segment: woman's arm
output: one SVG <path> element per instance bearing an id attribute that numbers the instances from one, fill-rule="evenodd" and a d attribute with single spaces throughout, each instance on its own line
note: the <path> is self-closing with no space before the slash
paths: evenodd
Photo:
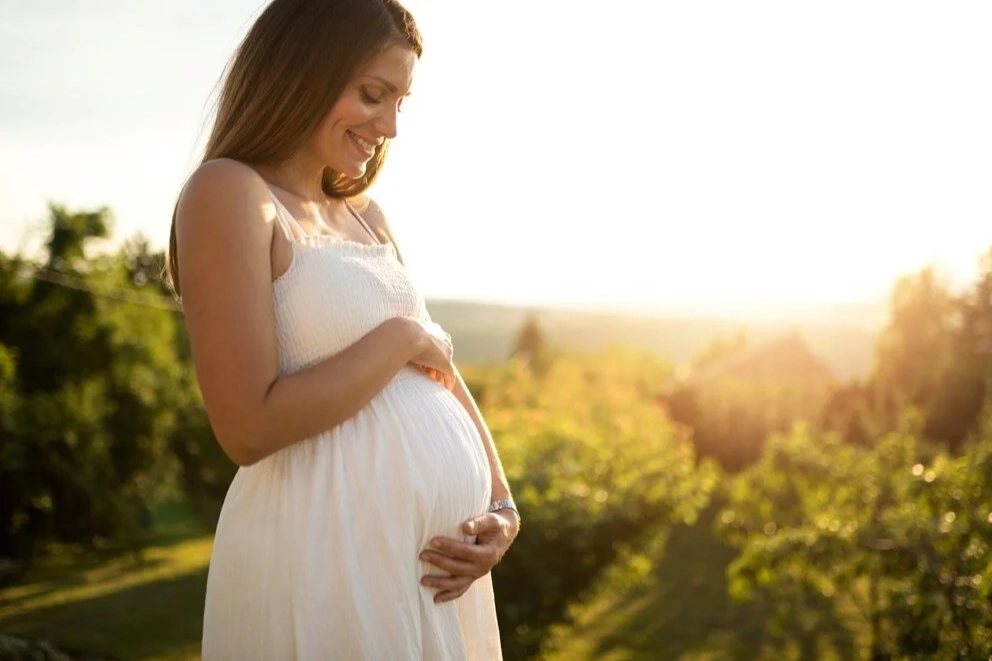
<path id="1" fill-rule="evenodd" d="M 180 284 L 195 369 L 212 429 L 224 451 L 239 465 L 250 465 L 287 446 L 334 427 L 357 413 L 409 362 L 424 350 L 426 339 L 416 320 L 397 318 L 382 324 L 349 348 L 324 361 L 292 375 L 279 377 L 272 286 L 271 252 L 276 212 L 267 186 L 253 170 L 236 161 L 221 159 L 203 164 L 188 181 L 178 205 L 176 221 Z"/>

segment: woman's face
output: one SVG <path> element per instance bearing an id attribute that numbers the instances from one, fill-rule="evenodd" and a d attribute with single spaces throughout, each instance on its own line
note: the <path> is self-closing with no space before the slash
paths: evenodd
<path id="1" fill-rule="evenodd" d="M 367 164 L 374 154 L 376 148 L 387 138 L 393 139 L 397 134 L 397 115 L 403 100 L 409 92 L 416 56 L 410 48 L 395 44 L 386 49 L 351 80 L 341 96 L 328 113 L 309 144 L 310 149 L 316 157 L 334 171 L 351 178 L 358 178 L 364 175 Z"/>

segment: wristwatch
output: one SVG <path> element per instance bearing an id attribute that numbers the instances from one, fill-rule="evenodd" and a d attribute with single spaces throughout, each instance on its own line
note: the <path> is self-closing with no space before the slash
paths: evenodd
<path id="1" fill-rule="evenodd" d="M 502 499 L 492 502 L 489 508 L 490 513 L 505 509 L 509 509 L 513 511 L 517 519 L 519 524 L 521 520 L 520 514 L 512 498 Z"/>

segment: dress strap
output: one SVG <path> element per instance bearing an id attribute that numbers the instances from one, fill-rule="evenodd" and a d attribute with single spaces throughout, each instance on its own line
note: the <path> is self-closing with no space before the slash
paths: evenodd
<path id="1" fill-rule="evenodd" d="M 274 202 L 276 210 L 276 216 L 279 223 L 290 242 L 293 242 L 306 235 L 303 229 L 288 210 L 273 192 L 269 189 L 270 195 Z"/>
<path id="2" fill-rule="evenodd" d="M 359 222 L 372 238 L 376 244 L 382 244 L 382 242 L 376 234 L 372 231 L 370 227 L 364 219 L 346 198 L 344 202 L 351 213 Z"/>

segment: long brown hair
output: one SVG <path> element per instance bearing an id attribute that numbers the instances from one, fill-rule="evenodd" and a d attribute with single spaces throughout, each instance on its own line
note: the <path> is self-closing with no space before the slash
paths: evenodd
<path id="1" fill-rule="evenodd" d="M 220 157 L 246 162 L 277 162 L 287 159 L 304 146 L 360 66 L 364 65 L 391 43 L 405 43 L 420 57 L 422 53 L 422 40 L 412 15 L 395 0 L 273 0 L 262 12 L 237 49 L 227 69 L 219 95 L 215 120 L 200 164 Z M 389 141 L 384 141 L 376 150 L 361 179 L 348 178 L 327 168 L 323 174 L 322 187 L 327 195 L 340 198 L 356 197 L 372 184 L 384 161 Z M 176 212 L 174 208 L 166 276 L 176 295 L 180 295 L 176 230 Z"/>

